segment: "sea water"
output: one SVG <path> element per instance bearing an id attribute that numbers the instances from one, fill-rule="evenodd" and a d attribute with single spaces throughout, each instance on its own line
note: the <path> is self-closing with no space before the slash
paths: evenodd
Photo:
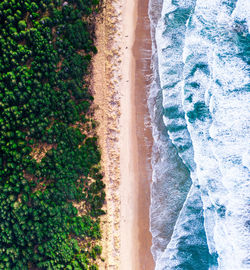
<path id="1" fill-rule="evenodd" d="M 151 192 L 150 222 L 153 240 L 152 251 L 157 270 L 164 269 L 218 269 L 233 270 L 250 269 L 250 215 L 249 211 L 250 197 L 249 181 L 250 157 L 250 114 L 249 110 L 250 100 L 250 78 L 249 74 L 250 52 L 250 0 L 149 0 L 149 15 L 151 23 L 152 49 L 152 67 L 154 76 L 148 98 L 148 104 L 151 117 L 154 142 L 152 157 L 153 178 Z"/>

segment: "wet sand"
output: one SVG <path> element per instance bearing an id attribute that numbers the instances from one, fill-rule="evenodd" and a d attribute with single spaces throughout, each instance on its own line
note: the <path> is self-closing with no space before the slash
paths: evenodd
<path id="1" fill-rule="evenodd" d="M 138 219 L 137 223 L 139 228 L 138 234 L 139 240 L 139 269 L 144 270 L 154 270 L 154 262 L 150 250 L 152 242 L 152 237 L 149 231 L 149 218 L 150 196 L 150 187 L 152 174 L 150 161 L 152 150 L 152 132 L 149 124 L 150 122 L 147 105 L 147 92 L 150 85 L 152 72 L 150 68 L 151 60 L 151 49 L 150 22 L 148 16 L 148 3 L 144 0 L 138 0 L 137 12 L 138 16 L 136 27 L 136 36 L 133 48 L 133 52 L 135 60 L 135 88 L 134 92 L 135 98 L 136 135 L 138 148 L 138 186 L 139 184 L 138 193 Z"/>

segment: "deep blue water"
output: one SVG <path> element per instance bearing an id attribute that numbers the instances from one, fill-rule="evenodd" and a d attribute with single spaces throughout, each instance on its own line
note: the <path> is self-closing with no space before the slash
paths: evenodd
<path id="1" fill-rule="evenodd" d="M 151 21 L 151 29 L 153 50 L 152 61 L 154 76 L 148 98 L 148 103 L 151 116 L 154 144 L 152 156 L 153 178 L 150 215 L 153 240 L 152 251 L 156 264 L 156 269 L 182 269 L 193 270 L 218 269 L 233 270 L 250 269 L 250 225 L 249 217 L 250 191 L 249 186 L 250 170 L 250 114 L 249 110 L 250 100 L 250 78 L 249 74 L 250 52 L 250 2 L 246 0 L 150 0 L 149 14 Z"/>

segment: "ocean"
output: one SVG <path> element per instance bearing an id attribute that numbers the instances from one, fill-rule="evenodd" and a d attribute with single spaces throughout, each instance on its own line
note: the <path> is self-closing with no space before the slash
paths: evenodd
<path id="1" fill-rule="evenodd" d="M 155 270 L 179 269 L 188 270 L 218 269 L 233 270 L 250 269 L 250 191 L 249 186 L 250 172 L 250 113 L 249 109 L 250 101 L 250 33 L 250 0 L 149 0 L 149 15 L 151 24 L 153 77 L 148 96 L 148 104 L 154 141 L 152 153 L 152 176 L 150 218 L 150 228 L 153 239 L 151 250 L 156 264 Z"/>

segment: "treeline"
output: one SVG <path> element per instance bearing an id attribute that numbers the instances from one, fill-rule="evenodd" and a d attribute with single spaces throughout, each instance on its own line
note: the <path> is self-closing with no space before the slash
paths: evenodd
<path id="1" fill-rule="evenodd" d="M 41 269 L 98 269 L 95 260 L 101 253 L 101 247 L 95 243 L 101 238 L 99 216 L 105 213 L 102 209 L 105 197 L 102 175 L 99 168 L 100 156 L 96 136 L 91 136 L 95 122 L 91 119 L 90 106 L 93 99 L 88 89 L 87 78 L 92 57 L 97 51 L 93 41 L 94 33 L 93 19 L 99 8 L 99 0 L 1 0 L 0 5 L 0 269 L 10 270 Z M 82 205 L 81 212 L 75 207 L 77 203 Z M 40 160 L 34 153 L 40 152 Z"/>

